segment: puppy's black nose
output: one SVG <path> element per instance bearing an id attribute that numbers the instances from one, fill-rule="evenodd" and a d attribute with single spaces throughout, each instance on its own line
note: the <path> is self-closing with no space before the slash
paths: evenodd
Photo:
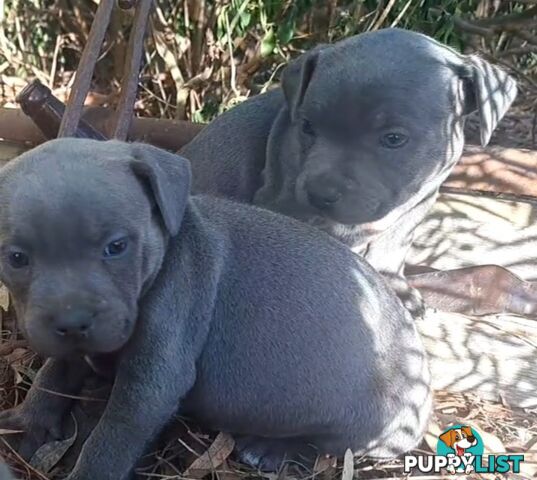
<path id="1" fill-rule="evenodd" d="M 70 308 L 72 309 L 67 309 L 53 316 L 52 321 L 52 327 L 57 335 L 62 337 L 81 338 L 86 337 L 92 328 L 93 326 L 96 313 L 92 310 L 84 308 Z"/>
<path id="2" fill-rule="evenodd" d="M 339 189 L 329 183 L 322 183 L 322 181 L 317 181 L 313 183 L 307 183 L 306 186 L 308 200 L 310 204 L 320 209 L 326 209 L 331 207 L 341 199 L 342 195 Z"/>

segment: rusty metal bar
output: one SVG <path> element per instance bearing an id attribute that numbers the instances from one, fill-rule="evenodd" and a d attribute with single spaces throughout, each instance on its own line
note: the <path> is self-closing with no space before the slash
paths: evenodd
<path id="1" fill-rule="evenodd" d="M 57 137 L 60 124 L 65 111 L 65 105 L 58 98 L 54 96 L 49 88 L 36 79 L 25 87 L 19 94 L 16 99 L 24 113 L 31 118 L 36 125 L 48 139 Z M 81 119 L 77 128 L 74 136 L 78 137 L 105 140 L 106 137 L 82 119 Z"/>
<path id="2" fill-rule="evenodd" d="M 204 125 L 185 121 L 165 119 L 159 119 L 144 117 L 134 117 L 130 127 L 127 139 L 130 141 L 140 141 L 151 144 L 170 151 L 177 151 L 189 142 L 200 132 Z M 112 131 L 115 126 L 115 116 L 113 111 L 102 107 L 88 108 L 83 118 L 101 131 L 106 133 Z"/>
<path id="3" fill-rule="evenodd" d="M 75 134 L 82 112 L 85 99 L 89 90 L 93 74 L 110 20 L 115 0 L 101 0 L 91 27 L 90 33 L 77 70 L 75 80 L 72 87 L 66 109 L 60 125 L 58 137 L 69 137 Z"/>
<path id="4" fill-rule="evenodd" d="M 138 84 L 145 37 L 149 17 L 153 4 L 153 0 L 139 0 L 136 6 L 135 16 L 131 32 L 125 62 L 124 71 L 121 87 L 121 94 L 117 109 L 116 120 L 116 125 L 113 137 L 119 140 L 126 140 L 128 135 L 134 112 L 134 106 L 136 99 L 138 88 Z"/>
<path id="5" fill-rule="evenodd" d="M 204 125 L 186 121 L 140 117 L 134 117 L 127 140 L 134 141 L 142 141 L 172 151 L 176 151 L 193 139 Z M 45 135 L 34 123 L 31 118 L 27 116 L 19 109 L 0 108 L 0 139 L 10 142 L 31 147 L 41 144 L 47 140 L 55 137 L 54 132 L 50 132 L 50 136 Z M 106 134 L 114 130 L 115 112 L 109 108 L 99 107 L 88 107 L 83 110 L 82 119 L 98 131 Z"/>

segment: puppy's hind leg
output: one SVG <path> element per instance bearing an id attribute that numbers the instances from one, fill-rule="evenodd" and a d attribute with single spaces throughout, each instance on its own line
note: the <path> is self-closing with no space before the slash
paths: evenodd
<path id="1" fill-rule="evenodd" d="M 312 468 L 317 456 L 317 450 L 311 445 L 301 438 L 266 438 L 254 436 L 237 436 L 235 439 L 235 453 L 239 460 L 243 463 L 261 471 L 274 472 L 279 470 L 284 463 L 290 463 L 297 464 L 304 467 Z"/>

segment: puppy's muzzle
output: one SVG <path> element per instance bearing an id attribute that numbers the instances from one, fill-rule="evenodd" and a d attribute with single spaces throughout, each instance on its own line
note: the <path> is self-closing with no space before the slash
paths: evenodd
<path id="1" fill-rule="evenodd" d="M 85 339 L 93 328 L 95 319 L 98 313 L 95 309 L 82 306 L 78 306 L 65 309 L 50 315 L 50 326 L 56 335 L 68 339 L 77 340 L 81 340 Z"/>
<path id="2" fill-rule="evenodd" d="M 322 177 L 318 177 L 313 179 L 308 179 L 305 184 L 305 188 L 307 193 L 308 202 L 313 206 L 321 210 L 325 210 L 333 207 L 341 200 L 342 196 L 340 189 L 333 182 Z"/>

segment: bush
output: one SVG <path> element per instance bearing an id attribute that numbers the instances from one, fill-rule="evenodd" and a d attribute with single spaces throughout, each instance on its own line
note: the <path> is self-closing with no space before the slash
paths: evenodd
<path id="1" fill-rule="evenodd" d="M 283 66 L 293 57 L 319 42 L 333 42 L 356 33 L 394 26 L 420 31 L 463 51 L 478 51 L 512 68 L 523 82 L 527 92 L 536 92 L 537 36 L 537 0 L 514 1 L 486 0 L 326 0 L 229 0 L 159 0 L 151 24 L 141 81 L 140 98 L 136 110 L 146 115 L 205 121 L 248 96 L 266 90 L 276 81 Z M 4 10 L 0 22 L 0 54 L 4 57 L 0 67 L 5 104 L 31 78 L 36 77 L 53 88 L 60 95 L 66 91 L 86 40 L 97 2 L 89 0 L 3 0 Z M 132 13 L 116 9 L 95 75 L 92 101 L 99 104 L 114 104 L 122 71 L 122 64 Z"/>

